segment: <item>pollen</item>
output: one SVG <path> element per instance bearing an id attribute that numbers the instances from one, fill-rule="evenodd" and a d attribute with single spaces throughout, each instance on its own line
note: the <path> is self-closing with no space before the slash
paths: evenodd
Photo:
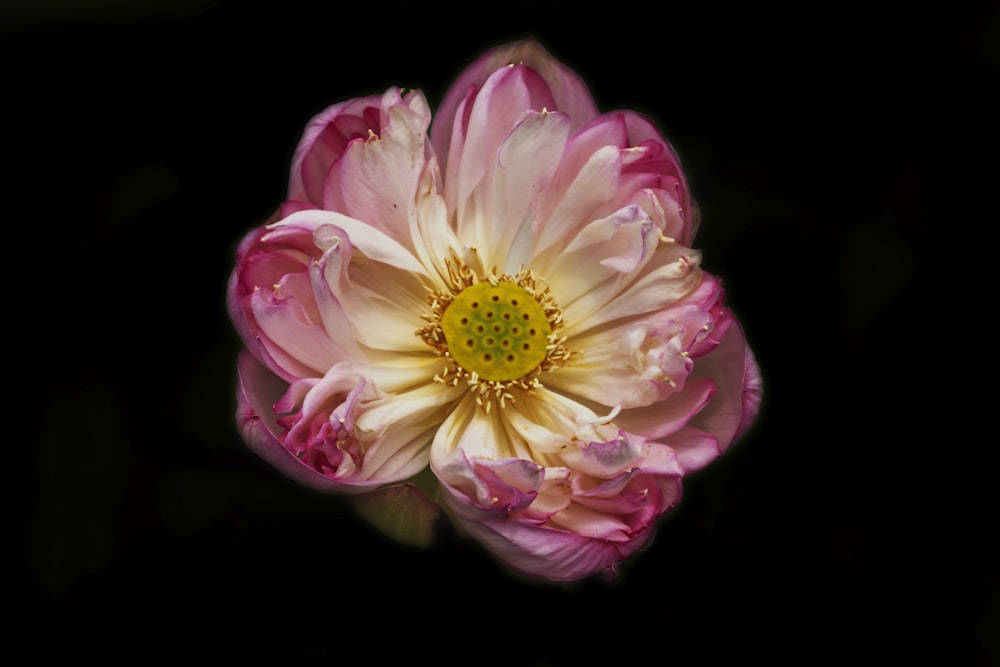
<path id="1" fill-rule="evenodd" d="M 446 365 L 435 381 L 456 385 L 462 379 L 477 396 L 477 404 L 488 412 L 494 401 L 501 410 L 515 402 L 518 395 L 531 393 L 542 386 L 538 376 L 556 369 L 570 359 L 571 354 L 564 346 L 562 315 L 547 286 L 541 286 L 530 271 L 498 275 L 494 269 L 481 276 L 454 256 L 448 263 L 448 285 L 447 289 L 429 289 L 427 301 L 432 310 L 423 317 L 429 324 L 415 333 L 446 360 Z"/>

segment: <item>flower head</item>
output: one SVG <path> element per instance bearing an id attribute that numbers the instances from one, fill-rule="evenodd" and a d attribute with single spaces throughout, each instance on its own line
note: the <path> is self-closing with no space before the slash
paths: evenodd
<path id="1" fill-rule="evenodd" d="M 600 113 L 581 79 L 531 40 L 492 49 L 458 76 L 433 118 L 421 92 L 396 89 L 332 106 L 311 120 L 293 157 L 287 200 L 269 223 L 250 232 L 239 246 L 228 294 L 232 320 L 247 347 L 239 359 L 239 425 L 247 444 L 288 475 L 315 489 L 360 494 L 395 488 L 429 466 L 440 488 L 436 496 L 391 493 L 425 508 L 438 501 L 465 532 L 515 570 L 555 580 L 571 580 L 612 569 L 650 541 L 658 518 L 680 500 L 682 476 L 711 462 L 752 424 L 761 403 L 761 375 L 738 322 L 725 305 L 722 281 L 700 268 L 701 253 L 691 247 L 698 217 L 676 153 L 649 119 L 630 111 Z"/>

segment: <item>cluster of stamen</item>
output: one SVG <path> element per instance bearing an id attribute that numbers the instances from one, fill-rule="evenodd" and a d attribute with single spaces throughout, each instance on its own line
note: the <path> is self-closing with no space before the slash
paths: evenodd
<path id="1" fill-rule="evenodd" d="M 446 361 L 444 369 L 433 381 L 456 386 L 464 382 L 476 395 L 477 403 L 488 412 L 495 401 L 502 408 L 513 402 L 518 391 L 530 393 L 542 386 L 538 377 L 557 368 L 569 359 L 570 353 L 564 346 L 562 315 L 547 286 L 541 287 L 531 271 L 523 269 L 516 274 L 497 274 L 494 268 L 482 276 L 458 258 L 446 261 L 446 289 L 429 289 L 430 312 L 422 317 L 429 323 L 415 333 Z"/>

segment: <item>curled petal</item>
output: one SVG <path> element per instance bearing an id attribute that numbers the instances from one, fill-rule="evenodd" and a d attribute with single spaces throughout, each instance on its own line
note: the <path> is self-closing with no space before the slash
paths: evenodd
<path id="1" fill-rule="evenodd" d="M 324 491 L 351 493 L 409 478 L 426 466 L 434 421 L 442 403 L 452 400 L 447 389 L 433 386 L 417 395 L 396 397 L 386 395 L 346 364 L 336 365 L 322 378 L 300 380 L 290 385 L 266 369 L 247 352 L 242 352 L 239 361 L 238 422 L 244 437 L 253 450 L 287 475 L 307 486 Z M 379 414 L 387 407 L 394 413 L 395 421 L 390 424 L 381 422 Z"/>
<path id="2" fill-rule="evenodd" d="M 426 352 L 426 346 L 412 333 L 422 325 L 420 314 L 426 308 L 420 284 L 411 273 L 405 272 L 390 264 L 375 264 L 355 251 L 350 235 L 331 224 L 318 230 L 327 239 L 322 257 L 311 268 L 311 278 L 315 291 L 329 307 L 325 312 L 329 330 L 337 329 L 339 336 L 348 337 L 350 342 L 337 338 L 343 346 L 359 349 L 363 346 L 399 352 Z"/>
<path id="3" fill-rule="evenodd" d="M 250 298 L 250 306 L 254 321 L 259 328 L 259 338 L 273 358 L 282 360 L 281 366 L 296 376 L 319 376 L 328 368 L 346 359 L 344 352 L 329 336 L 319 312 L 308 275 L 304 273 L 292 273 L 284 276 L 270 287 L 263 287 L 254 291 Z"/>
<path id="4" fill-rule="evenodd" d="M 619 430 L 617 437 L 604 441 L 583 442 L 566 449 L 561 456 L 563 462 L 574 470 L 596 477 L 605 478 L 618 475 L 634 463 L 640 451 L 641 443 L 624 431 Z"/>
<path id="5" fill-rule="evenodd" d="M 227 288 L 227 306 L 236 330 L 252 354 L 271 371 L 288 381 L 316 374 L 317 369 L 342 358 L 341 351 L 337 349 L 318 327 L 318 312 L 313 298 L 301 281 L 311 260 L 311 233 L 291 228 L 286 234 L 274 240 L 266 226 L 249 232 L 238 246 L 236 267 L 230 277 Z M 282 342 L 300 340 L 312 340 L 310 345 L 293 345 L 293 349 L 286 349 Z"/>
<path id="6" fill-rule="evenodd" d="M 242 436 L 250 449 L 287 476 L 305 486 L 322 491 L 336 491 L 341 489 L 339 484 L 305 465 L 285 448 L 278 436 L 284 429 L 277 422 L 277 416 L 272 406 L 277 404 L 289 385 L 264 367 L 248 351 L 242 351 L 238 359 L 239 382 L 237 396 L 237 423 Z"/>

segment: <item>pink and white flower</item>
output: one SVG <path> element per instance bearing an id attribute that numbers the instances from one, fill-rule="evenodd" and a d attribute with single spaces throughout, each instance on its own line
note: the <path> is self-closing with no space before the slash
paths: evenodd
<path id="1" fill-rule="evenodd" d="M 599 113 L 583 81 L 532 40 L 493 49 L 459 75 L 434 117 L 420 91 L 391 90 L 331 106 L 310 122 L 293 157 L 287 200 L 268 224 L 251 230 L 240 245 L 228 295 L 232 320 L 247 347 L 239 359 L 239 426 L 250 447 L 291 477 L 311 487 L 341 493 L 385 495 L 392 510 L 426 517 L 437 501 L 467 534 L 516 571 L 556 580 L 577 579 L 612 569 L 650 541 L 659 517 L 680 501 L 682 476 L 707 465 L 744 433 L 759 413 L 761 374 L 738 322 L 725 305 L 721 280 L 700 268 L 701 253 L 691 247 L 698 219 L 677 155 L 650 120 L 630 111 Z M 428 465 L 440 488 L 433 497 L 398 489 Z"/>

